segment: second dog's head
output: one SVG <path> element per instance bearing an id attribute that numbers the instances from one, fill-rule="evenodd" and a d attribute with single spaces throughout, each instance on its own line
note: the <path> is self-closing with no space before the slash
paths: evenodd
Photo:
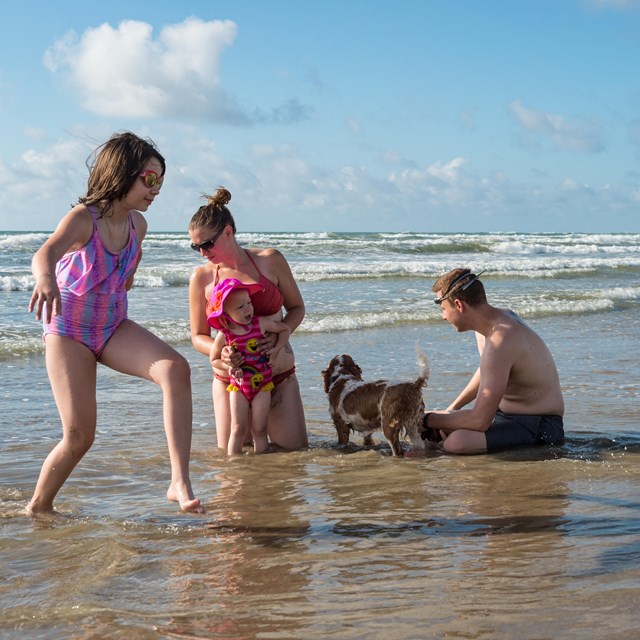
<path id="1" fill-rule="evenodd" d="M 321 372 L 324 380 L 324 392 L 328 394 L 332 386 L 336 381 L 342 378 L 347 379 L 351 379 L 362 380 L 362 371 L 349 354 L 342 354 L 334 357 L 330 362 L 327 368 Z"/>

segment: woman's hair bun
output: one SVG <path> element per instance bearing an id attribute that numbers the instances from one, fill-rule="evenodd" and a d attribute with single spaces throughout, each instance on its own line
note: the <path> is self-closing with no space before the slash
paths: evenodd
<path id="1" fill-rule="evenodd" d="M 213 205 L 224 206 L 228 204 L 231 199 L 231 194 L 228 190 L 223 187 L 219 187 L 214 195 L 204 195 L 207 199 L 209 205 Z"/>

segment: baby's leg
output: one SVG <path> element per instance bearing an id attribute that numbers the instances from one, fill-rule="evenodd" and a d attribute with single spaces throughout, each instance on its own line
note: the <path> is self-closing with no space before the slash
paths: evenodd
<path id="1" fill-rule="evenodd" d="M 267 427 L 268 419 L 271 403 L 271 393 L 268 391 L 261 391 L 253 399 L 251 405 L 251 431 L 253 438 L 255 452 L 261 453 L 267 450 L 268 446 Z"/>
<path id="2" fill-rule="evenodd" d="M 34 493 L 26 509 L 28 513 L 53 511 L 53 501 L 58 492 L 75 467 L 94 442 L 96 427 L 96 360 L 94 355 L 86 346 L 69 338 L 51 334 L 46 336 L 45 345 L 46 365 L 55 401 L 61 418 L 63 433 L 62 439 L 48 455 L 42 467 Z"/>
<path id="3" fill-rule="evenodd" d="M 212 391 L 215 425 L 217 444 L 218 448 L 227 450 L 230 433 L 230 422 L 231 424 L 229 401 L 230 403 L 230 394 L 227 390 L 228 382 L 224 382 L 214 377 L 212 384 Z"/>
<path id="4" fill-rule="evenodd" d="M 242 451 L 245 435 L 250 418 L 250 407 L 249 402 L 241 391 L 231 391 L 229 396 L 231 419 L 230 433 L 227 450 L 229 455 L 242 453 Z"/>

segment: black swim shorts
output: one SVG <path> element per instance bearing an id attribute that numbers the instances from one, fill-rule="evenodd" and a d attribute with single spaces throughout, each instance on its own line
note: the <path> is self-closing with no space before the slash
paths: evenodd
<path id="1" fill-rule="evenodd" d="M 527 445 L 545 444 L 549 445 L 561 444 L 564 439 L 563 417 L 558 415 L 528 415 L 508 414 L 498 411 L 492 423 L 485 433 L 487 445 L 487 451 L 491 453 L 497 451 L 511 449 L 518 446 Z"/>

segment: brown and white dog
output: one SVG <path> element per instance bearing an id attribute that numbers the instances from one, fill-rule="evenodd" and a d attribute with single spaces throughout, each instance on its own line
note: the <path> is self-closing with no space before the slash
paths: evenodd
<path id="1" fill-rule="evenodd" d="M 417 356 L 420 369 L 419 377 L 413 382 L 394 382 L 383 380 L 372 382 L 366 382 L 361 378 L 362 371 L 349 354 L 345 354 L 334 357 L 322 374 L 324 381 L 324 390 L 328 394 L 329 411 L 337 431 L 338 441 L 341 445 L 349 443 L 350 429 L 364 434 L 364 445 L 373 445 L 372 432 L 381 428 L 392 450 L 394 456 L 403 457 L 403 452 L 400 443 L 400 436 L 408 436 L 415 448 L 425 449 L 425 444 L 420 435 L 424 411 L 424 403 L 421 391 L 429 379 L 429 367 L 428 360 L 418 345 Z"/>

